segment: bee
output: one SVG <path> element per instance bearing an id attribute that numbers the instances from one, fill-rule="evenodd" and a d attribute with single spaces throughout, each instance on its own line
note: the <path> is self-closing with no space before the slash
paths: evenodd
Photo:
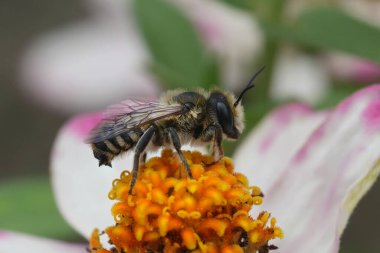
<path id="1" fill-rule="evenodd" d="M 232 93 L 215 90 L 210 92 L 200 89 L 196 91 L 183 91 L 179 90 L 169 91 L 163 94 L 159 101 L 144 101 L 128 100 L 116 105 L 112 106 L 106 111 L 104 119 L 91 131 L 86 141 L 91 146 L 94 156 L 99 162 L 99 166 L 104 165 L 111 167 L 111 161 L 121 154 L 133 149 L 135 153 L 132 174 L 131 184 L 129 192 L 131 193 L 136 181 L 139 164 L 145 160 L 146 152 L 160 147 L 175 148 L 184 166 L 189 177 L 192 178 L 190 168 L 181 150 L 181 144 L 202 145 L 210 144 L 212 156 L 216 162 L 223 157 L 222 143 L 223 139 L 234 140 L 238 139 L 244 128 L 244 115 L 241 103 L 244 94 L 250 89 L 254 87 L 253 83 L 256 77 L 263 71 L 263 67 L 255 73 L 245 88 L 236 99 Z"/>

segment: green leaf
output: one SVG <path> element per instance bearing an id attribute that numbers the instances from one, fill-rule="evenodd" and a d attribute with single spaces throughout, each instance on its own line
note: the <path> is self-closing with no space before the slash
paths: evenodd
<path id="1" fill-rule="evenodd" d="M 134 3 L 134 9 L 138 24 L 153 58 L 152 68 L 159 76 L 169 88 L 181 87 L 188 88 L 195 86 L 199 86 L 206 87 L 216 80 L 210 81 L 206 71 L 216 64 L 216 61 L 212 60 L 206 52 L 197 34 L 189 20 L 174 6 L 163 0 L 136 0 Z"/>
<path id="2" fill-rule="evenodd" d="M 380 42 L 380 29 L 357 19 L 353 17 L 341 10 L 331 7 L 317 7 L 305 11 L 299 18 L 293 26 L 287 26 L 263 22 L 261 23 L 269 38 L 273 40 L 287 40 L 309 47 L 320 49 L 331 49 L 345 52 L 375 61 L 380 63 L 380 52 L 379 48 Z"/>
<path id="3" fill-rule="evenodd" d="M 331 8 L 319 8 L 317 9 L 309 10 L 302 15 L 297 22 L 296 28 L 301 40 L 310 42 L 313 45 L 323 48 L 331 48 L 351 53 L 360 56 L 378 61 L 380 61 L 380 52 L 379 48 L 380 42 L 380 29 L 377 28 L 355 18 L 340 10 Z"/>
<path id="4" fill-rule="evenodd" d="M 46 236 L 52 238 L 71 240 L 79 240 L 80 236 L 72 229 L 68 226 L 59 213 L 54 201 L 51 186 L 48 178 L 27 178 L 21 179 L 3 180 L 0 185 L 0 228 L 28 233 L 41 236 Z"/>

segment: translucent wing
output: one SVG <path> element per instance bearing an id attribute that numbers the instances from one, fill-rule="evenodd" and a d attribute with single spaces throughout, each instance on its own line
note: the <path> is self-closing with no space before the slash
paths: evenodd
<path id="1" fill-rule="evenodd" d="M 105 114 L 104 118 L 90 133 L 90 134 L 86 140 L 87 143 L 97 143 L 117 136 L 127 131 L 131 131 L 135 128 L 143 125 L 148 124 L 167 117 L 178 115 L 184 112 L 184 106 L 179 104 L 163 104 L 156 101 L 144 101 L 128 100 L 119 104 L 109 107 Z"/>

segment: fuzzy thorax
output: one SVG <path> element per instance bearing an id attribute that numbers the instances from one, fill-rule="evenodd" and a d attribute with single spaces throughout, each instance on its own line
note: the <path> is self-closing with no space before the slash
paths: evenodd
<path id="1" fill-rule="evenodd" d="M 152 158 L 140 167 L 140 174 L 135 186 L 133 195 L 129 194 L 131 175 L 127 172 L 123 172 L 119 178 L 113 181 L 112 189 L 109 194 L 109 198 L 116 201 L 112 209 L 112 214 L 115 220 L 116 224 L 105 229 L 105 233 L 111 245 L 109 249 L 104 249 L 99 240 L 99 232 L 95 230 L 90 242 L 90 253 L 133 252 L 139 253 L 166 252 L 216 252 L 231 253 L 256 252 L 277 247 L 268 244 L 269 240 L 283 237 L 283 232 L 276 224 L 276 218 L 270 218 L 269 212 L 261 212 L 254 218 L 249 215 L 251 208 L 262 203 L 264 197 L 259 187 L 249 186 L 247 178 L 242 174 L 234 172 L 232 161 L 227 156 L 214 164 L 212 157 L 195 152 L 184 152 L 191 169 L 194 179 L 189 179 L 178 156 L 170 150 L 163 150 L 161 157 Z"/>

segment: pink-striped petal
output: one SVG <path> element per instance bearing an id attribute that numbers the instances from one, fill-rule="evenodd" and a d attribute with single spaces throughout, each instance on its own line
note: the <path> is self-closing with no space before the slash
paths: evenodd
<path id="1" fill-rule="evenodd" d="M 86 253 L 86 249 L 87 245 L 83 244 L 66 243 L 61 241 L 38 237 L 21 233 L 0 230 L 0 253 L 23 253 L 27 252 L 50 253 Z"/>
<path id="2" fill-rule="evenodd" d="M 236 158 L 237 168 L 244 168 L 244 172 L 251 176 L 251 183 L 262 186 L 266 197 L 262 209 L 269 210 L 276 216 L 286 235 L 285 239 L 278 243 L 283 253 L 312 252 L 338 252 L 340 236 L 354 207 L 375 181 L 380 171 L 379 161 L 380 157 L 380 85 L 364 89 L 346 100 L 333 110 L 326 112 L 316 113 L 302 106 L 290 106 L 282 108 L 269 115 L 259 127 L 247 139 L 245 143 L 237 152 Z"/>
<path id="3" fill-rule="evenodd" d="M 105 167 L 98 167 L 98 162 L 93 156 L 90 146 L 83 142 L 89 132 L 102 118 L 102 114 L 94 114 L 77 117 L 72 119 L 60 130 L 54 144 L 51 156 L 51 175 L 53 188 L 58 206 L 62 214 L 72 227 L 88 239 L 94 228 L 103 229 L 114 223 L 110 211 L 113 203 L 108 198 L 108 193 L 111 188 L 113 179 L 117 178 L 123 170 L 130 169 L 132 165 L 132 159 L 131 155 L 126 155 L 122 159 L 118 159 L 113 162 L 113 168 Z"/>

